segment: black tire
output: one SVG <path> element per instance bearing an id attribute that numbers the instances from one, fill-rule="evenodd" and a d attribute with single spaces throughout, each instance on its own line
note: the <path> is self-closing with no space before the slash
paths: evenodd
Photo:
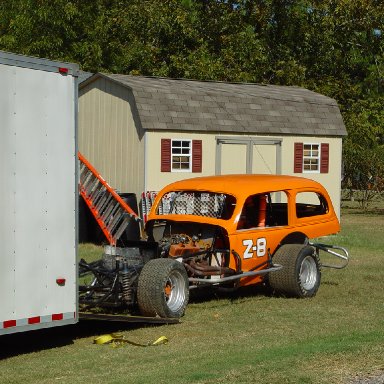
<path id="1" fill-rule="evenodd" d="M 279 294 L 286 296 L 302 298 L 315 296 L 320 285 L 321 277 L 321 271 L 319 258 L 314 248 L 308 245 L 296 244 L 287 244 L 280 247 L 273 256 L 273 263 L 282 265 L 283 269 L 269 274 L 269 282 L 274 291 Z"/>
<path id="2" fill-rule="evenodd" d="M 175 260 L 165 258 L 163 259 L 154 259 L 145 264 L 139 276 L 137 296 L 140 313 L 145 316 L 159 316 L 165 318 L 179 318 L 183 315 L 189 299 L 189 285 L 187 273 L 183 265 L 179 262 Z"/>

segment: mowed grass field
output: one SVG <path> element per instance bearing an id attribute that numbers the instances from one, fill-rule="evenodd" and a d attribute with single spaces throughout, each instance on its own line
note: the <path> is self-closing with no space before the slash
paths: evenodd
<path id="1" fill-rule="evenodd" d="M 81 321 L 77 326 L 66 327 L 0 337 L 0 383 L 48 383 L 94 384 L 105 383 L 270 383 L 350 383 L 359 378 L 384 374 L 384 281 L 383 277 L 384 215 L 349 213 L 345 211 L 342 217 L 342 231 L 339 235 L 320 240 L 348 247 L 351 258 L 349 265 L 345 270 L 323 270 L 321 287 L 315 298 L 302 300 L 273 297 L 261 289 L 248 289 L 229 295 L 199 297 L 190 303 L 180 324 L 156 326 L 135 326 L 131 324 Z M 120 331 L 127 339 L 137 342 L 150 342 L 163 335 L 169 339 L 169 344 L 145 348 L 129 345 L 117 348 L 92 344 L 97 335 Z M 85 246 L 79 251 L 85 255 L 96 250 Z"/>

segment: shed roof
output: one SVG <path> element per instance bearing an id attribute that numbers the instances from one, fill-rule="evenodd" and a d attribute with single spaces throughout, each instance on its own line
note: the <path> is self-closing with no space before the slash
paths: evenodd
<path id="1" fill-rule="evenodd" d="M 94 73 L 83 71 L 80 70 L 79 73 L 78 78 L 79 76 L 79 84 L 83 82 L 94 75 L 92 74 Z"/>
<path id="2" fill-rule="evenodd" d="M 229 132 L 248 134 L 308 135 L 321 136 L 346 136 L 346 131 L 339 108 L 335 100 L 320 94 L 298 87 L 279 86 L 248 83 L 232 83 L 162 78 L 112 74 L 102 74 L 98 73 L 81 84 L 81 89 L 99 78 L 108 79 L 130 89 L 133 93 L 143 129 L 147 130 Z"/>

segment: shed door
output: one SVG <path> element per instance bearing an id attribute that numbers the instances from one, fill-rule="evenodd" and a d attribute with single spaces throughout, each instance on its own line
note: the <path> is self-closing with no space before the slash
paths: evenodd
<path id="1" fill-rule="evenodd" d="M 217 175 L 224 174 L 249 174 L 253 173 L 272 174 L 281 174 L 281 139 L 271 139 L 241 138 L 237 139 L 233 138 L 216 137 L 216 162 L 215 169 Z"/>
<path id="2" fill-rule="evenodd" d="M 277 157 L 278 150 L 278 146 L 275 144 L 252 144 L 252 174 L 278 174 L 278 155 Z"/>
<path id="3" fill-rule="evenodd" d="M 248 149 L 246 144 L 230 143 L 223 143 L 221 147 L 221 153 L 220 160 L 221 166 L 219 174 L 242 174 L 247 173 L 247 161 Z"/>

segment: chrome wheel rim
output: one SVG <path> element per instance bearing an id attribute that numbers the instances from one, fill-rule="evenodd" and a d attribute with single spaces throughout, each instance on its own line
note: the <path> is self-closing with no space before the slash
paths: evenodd
<path id="1" fill-rule="evenodd" d="M 183 275 L 178 271 L 172 271 L 167 280 L 164 287 L 164 292 L 165 300 L 167 305 L 170 310 L 176 312 L 183 307 L 185 300 L 185 283 Z"/>
<path id="2" fill-rule="evenodd" d="M 300 270 L 300 281 L 303 288 L 308 291 L 314 288 L 316 284 L 317 280 L 317 266 L 315 261 L 313 257 L 312 256 L 309 256 L 305 257 L 301 265 Z"/>

